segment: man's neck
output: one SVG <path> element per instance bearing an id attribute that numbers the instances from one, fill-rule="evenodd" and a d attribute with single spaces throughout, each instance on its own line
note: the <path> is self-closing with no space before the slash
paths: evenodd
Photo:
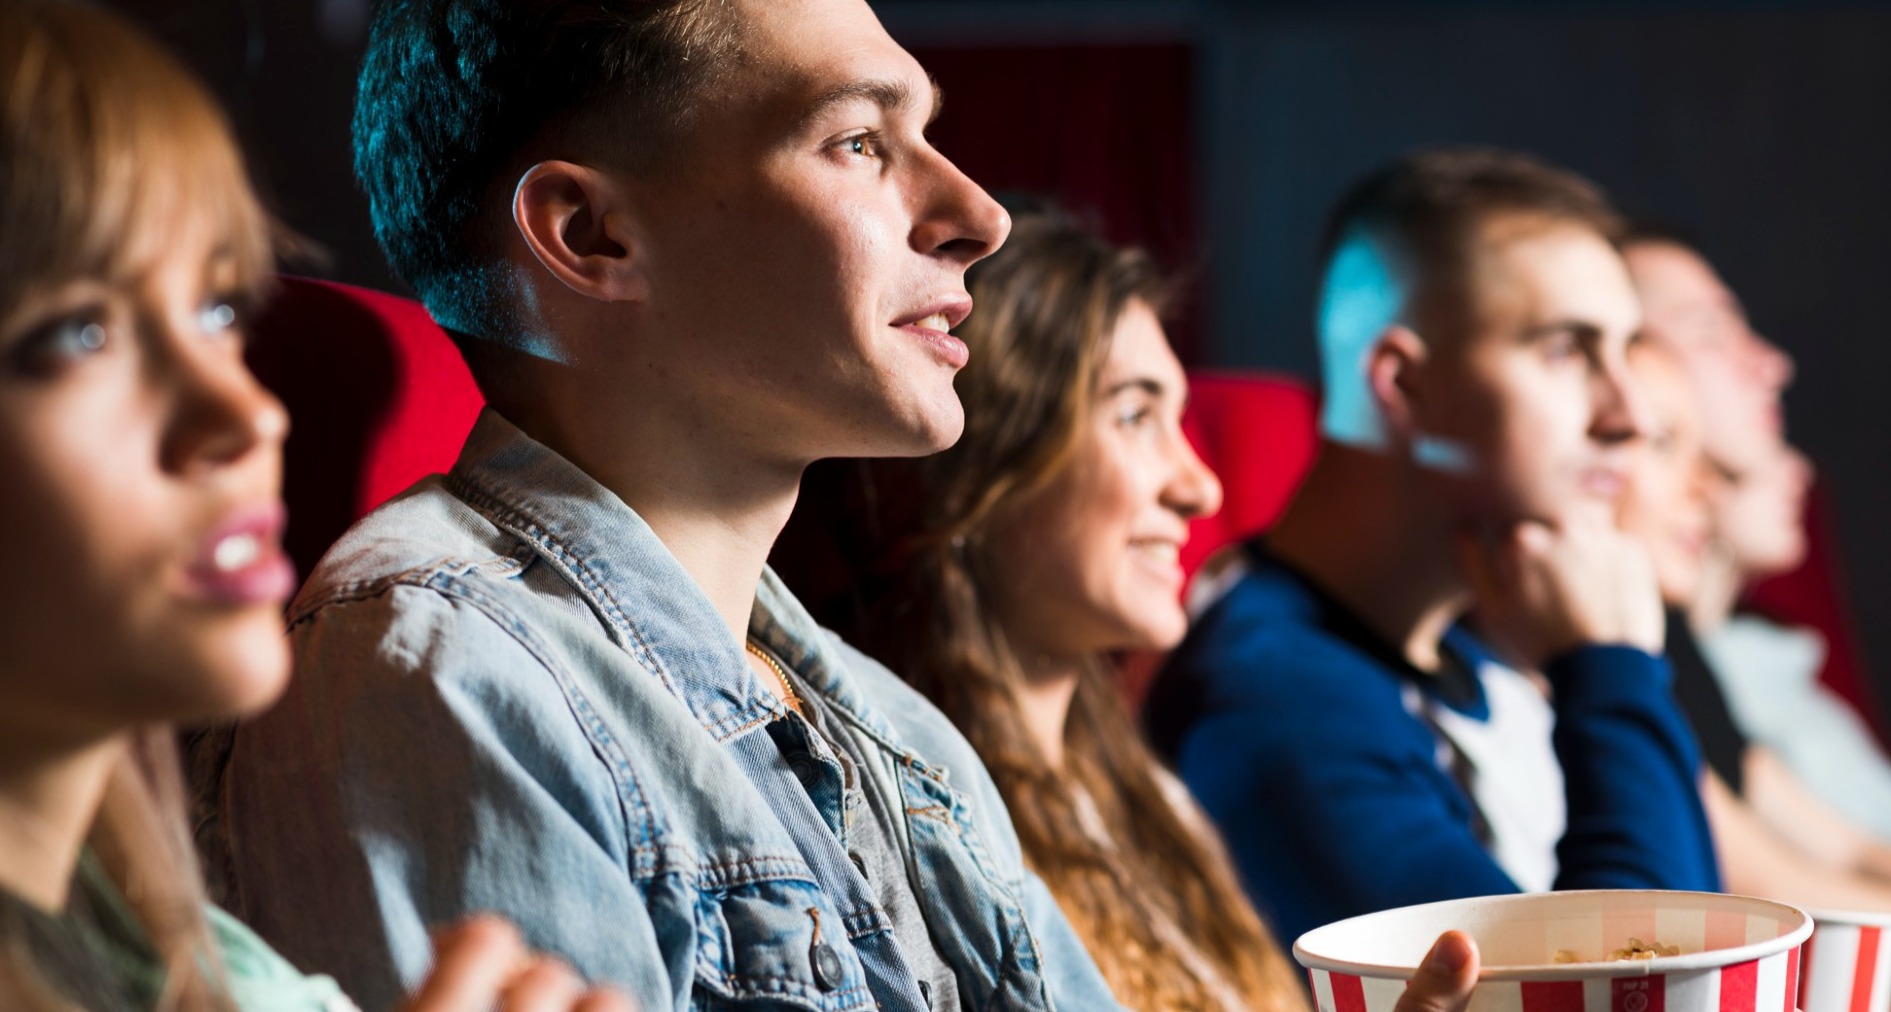
<path id="1" fill-rule="evenodd" d="M 1689 626 L 1697 633 L 1704 633 L 1714 630 L 1730 618 L 1737 604 L 1746 579 L 1731 551 L 1722 543 L 1714 542 L 1704 556 L 1701 570 L 1700 583 L 1693 603 L 1688 609 Z"/>
<path id="2" fill-rule="evenodd" d="M 48 913 L 63 911 L 79 854 L 96 819 L 110 775 L 123 752 L 123 742 L 114 740 L 84 748 L 59 751 L 55 755 L 17 743 L 0 753 L 0 886 Z"/>
<path id="3" fill-rule="evenodd" d="M 529 399 L 495 400 L 493 406 L 528 435 L 559 453 L 637 512 L 713 604 L 738 644 L 745 641 L 758 583 L 774 543 L 793 511 L 806 461 L 766 460 L 749 445 L 691 412 L 667 409 L 653 399 L 639 408 L 624 407 L 624 396 L 600 399 L 580 390 L 560 397 L 542 389 Z M 588 411 L 584 405 L 612 404 L 608 410 Z"/>
<path id="4" fill-rule="evenodd" d="M 1394 458 L 1327 442 L 1296 498 L 1266 538 L 1271 551 L 1344 605 L 1364 624 L 1421 671 L 1437 670 L 1441 639 L 1469 605 L 1469 592 L 1453 556 L 1453 532 L 1443 510 L 1431 508 L 1417 474 Z"/>

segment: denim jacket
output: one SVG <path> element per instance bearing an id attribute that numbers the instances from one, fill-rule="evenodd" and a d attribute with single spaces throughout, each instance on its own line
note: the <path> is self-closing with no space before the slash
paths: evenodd
<path id="1" fill-rule="evenodd" d="M 823 888 L 787 825 L 809 813 L 841 826 L 840 797 L 783 775 L 779 791 L 758 786 L 756 764 L 790 767 L 763 729 L 783 705 L 760 685 L 712 604 L 639 516 L 580 470 L 488 409 L 449 475 L 428 478 L 357 525 L 327 554 L 290 609 L 298 676 L 277 708 L 216 738 L 210 847 L 230 905 L 293 960 L 335 975 L 369 1009 L 389 1004 L 423 977 L 431 961 L 428 927 L 486 910 L 514 919 L 532 945 L 563 956 L 588 978 L 620 985 L 649 1009 L 785 1008 L 821 1010 L 925 1008 L 917 990 L 873 994 L 864 960 L 884 951 L 892 931 L 865 888 L 841 896 Z M 937 710 L 893 675 L 819 627 L 771 572 L 760 583 L 750 631 L 822 694 L 872 759 L 865 773 L 905 811 L 899 839 L 928 928 L 970 1008 L 1114 1010 L 1105 983 L 1041 882 L 1024 870 L 1018 840 L 998 794 L 972 749 Z"/>

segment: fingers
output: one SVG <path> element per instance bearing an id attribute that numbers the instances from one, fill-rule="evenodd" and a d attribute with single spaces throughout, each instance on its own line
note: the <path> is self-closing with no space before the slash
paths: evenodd
<path id="1" fill-rule="evenodd" d="M 405 1006 L 408 1012 L 484 1012 L 508 980 L 514 976 L 529 957 L 517 929 L 499 917 L 481 915 L 434 934 L 435 962 L 431 973 Z"/>
<path id="2" fill-rule="evenodd" d="M 636 1003 L 622 993 L 610 988 L 601 988 L 590 991 L 574 1008 L 572 1012 L 639 1012 Z"/>
<path id="3" fill-rule="evenodd" d="M 635 1012 L 635 1005 L 620 993 L 606 989 L 591 990 L 569 965 L 560 960 L 530 952 L 516 928 L 501 918 L 483 914 L 435 933 L 435 964 L 427 979 L 403 1007 L 404 1012 L 486 1012 L 495 1008 L 508 1012 Z"/>
<path id="4" fill-rule="evenodd" d="M 508 982 L 500 997 L 499 1007 L 507 1012 L 569 1012 L 582 998 L 586 990 L 584 982 L 568 964 L 551 957 L 538 957 Z"/>
<path id="5" fill-rule="evenodd" d="M 1661 652 L 1665 629 L 1658 585 L 1644 547 L 1608 525 L 1579 518 L 1555 524 L 1525 520 L 1500 533 L 1477 537 L 1461 534 L 1457 547 L 1460 569 L 1473 594 L 1482 627 L 1493 642 L 1508 648 L 1513 660 L 1538 667 L 1557 655 L 1584 644 L 1627 644 L 1655 654 Z"/>
<path id="6" fill-rule="evenodd" d="M 1462 1012 L 1467 1007 L 1477 980 L 1480 960 L 1476 945 L 1466 933 L 1453 930 L 1441 935 L 1424 959 L 1395 1007 L 1394 1012 Z"/>

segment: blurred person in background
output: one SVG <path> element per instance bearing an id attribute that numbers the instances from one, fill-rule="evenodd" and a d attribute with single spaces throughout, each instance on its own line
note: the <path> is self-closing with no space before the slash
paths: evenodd
<path id="1" fill-rule="evenodd" d="M 1431 900 L 1553 888 L 1718 888 L 1719 876 L 1696 784 L 1700 757 L 1669 690 L 1659 597 L 1646 554 L 1612 523 L 1630 448 L 1646 418 L 1627 371 L 1626 350 L 1641 325 L 1639 304 L 1615 245 L 1620 219 L 1592 184 L 1523 155 L 1476 148 L 1417 151 L 1355 185 L 1335 210 L 1321 261 L 1322 445 L 1314 467 L 1276 527 L 1211 564 L 1214 595 L 1151 690 L 1146 712 L 1153 739 L 1220 827 L 1257 903 L 1287 937 L 1339 917 Z M 1477 633 L 1460 622 L 1475 607 Z"/>
<path id="2" fill-rule="evenodd" d="M 1180 430 L 1188 383 L 1160 323 L 1171 290 L 1144 252 L 1113 247 L 1054 206 L 1020 201 L 1006 246 L 968 271 L 968 288 L 979 308 L 958 331 L 971 355 L 956 384 L 967 411 L 967 430 L 951 449 L 917 461 L 885 460 L 837 471 L 843 515 L 830 518 L 855 578 L 831 611 L 847 636 L 911 680 L 967 734 L 1011 808 L 1028 865 L 1044 879 L 1123 1004 L 1139 1010 L 1302 1010 L 1306 995 L 1277 943 L 1247 903 L 1217 833 L 1181 784 L 1147 751 L 1115 683 L 1114 652 L 1173 648 L 1186 629 L 1179 555 L 1191 519 L 1218 509 L 1220 486 Z M 1451 978 L 1447 960 L 1469 957 L 1455 937 L 1434 954 L 1427 987 Z"/>
<path id="3" fill-rule="evenodd" d="M 1761 579 L 1794 570 L 1806 560 L 1805 514 L 1813 470 L 1804 455 L 1785 440 L 1783 396 L 1794 374 L 1792 358 L 1753 329 L 1742 304 L 1696 247 L 1674 231 L 1637 224 L 1625 244 L 1625 257 L 1646 313 L 1646 336 L 1673 353 L 1695 389 L 1705 452 L 1723 474 L 1725 488 L 1712 502 L 1713 528 L 1691 624 L 1742 733 L 1766 748 L 1746 777 L 1748 799 L 1784 833 L 1802 822 L 1795 788 L 1776 792 L 1772 788 L 1792 781 L 1877 840 L 1891 840 L 1891 761 L 1860 713 L 1819 679 L 1828 647 L 1820 632 L 1786 624 L 1738 608 L 1743 591 Z M 1857 849 L 1841 841 L 1839 853 Z"/>
<path id="4" fill-rule="evenodd" d="M 1108 650 L 1174 644 L 1185 629 L 1177 552 L 1191 517 L 1217 509 L 1220 485 L 1180 436 L 1179 420 L 1187 383 L 1157 320 L 1166 294 L 1152 263 L 1141 252 L 1113 249 L 1056 211 L 1017 212 L 1006 247 L 967 273 L 977 311 L 958 331 L 971 356 L 956 385 L 967 408 L 967 431 L 953 447 L 928 459 L 880 465 L 877 501 L 903 508 L 904 518 L 881 512 L 868 526 L 884 535 L 858 595 L 866 610 L 853 637 L 932 698 L 977 748 L 1014 815 L 1027 862 L 1043 877 L 1125 1005 L 1140 1009 L 1296 1009 L 1305 1006 L 1295 974 L 1246 903 L 1212 829 L 1181 788 L 1148 754 L 1112 682 Z"/>
<path id="5" fill-rule="evenodd" d="M 9 561 L 0 578 L 0 1008 L 40 1010 L 339 1010 L 353 1007 L 328 977 L 305 977 L 232 917 L 210 905 L 190 842 L 171 726 L 257 712 L 281 692 L 291 669 L 280 616 L 295 577 L 278 544 L 284 519 L 278 492 L 286 414 L 243 365 L 243 323 L 271 279 L 270 230 L 221 115 L 199 83 L 152 43 L 100 8 L 55 0 L 13 0 L 0 8 L 0 356 L 0 550 Z M 437 965 L 408 1010 L 623 1010 L 621 997 L 587 992 L 567 967 L 528 955 L 515 930 L 481 918 L 438 937 Z"/>
<path id="6" fill-rule="evenodd" d="M 1698 646 L 1689 617 L 1706 589 L 1719 498 L 1732 492 L 1724 472 L 1706 456 L 1694 389 L 1677 358 L 1661 344 L 1638 346 L 1631 361 L 1650 406 L 1651 426 L 1648 438 L 1637 444 L 1618 518 L 1622 529 L 1648 547 L 1667 610 L 1667 651 L 1675 672 L 1675 691 L 1700 743 L 1706 760 L 1701 789 L 1729 891 L 1774 898 L 1813 908 L 1891 910 L 1891 850 L 1806 791 L 1765 746 L 1749 742 L 1727 708 L 1710 660 Z"/>

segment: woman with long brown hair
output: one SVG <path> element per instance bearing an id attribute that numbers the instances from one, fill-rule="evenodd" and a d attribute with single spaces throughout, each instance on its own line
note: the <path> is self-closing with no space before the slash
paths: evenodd
<path id="1" fill-rule="evenodd" d="M 1182 787 L 1147 751 L 1113 683 L 1112 651 L 1171 648 L 1185 632 L 1178 553 L 1191 518 L 1217 509 L 1221 489 L 1180 432 L 1187 382 L 1158 320 L 1169 290 L 1145 253 L 1112 247 L 1055 211 L 1018 212 L 1008 244 L 967 273 L 976 310 L 957 333 L 970 347 L 970 362 L 956 381 L 967 416 L 965 434 L 950 451 L 916 462 L 877 462 L 844 498 L 870 511 L 865 544 L 847 552 L 868 559 L 851 591 L 854 608 L 835 610 L 848 635 L 912 681 L 950 716 L 979 752 L 1011 809 L 1029 867 L 1047 883 L 1125 1006 L 1142 1010 L 1299 1010 L 1307 1004 L 1295 975 L 1247 900 L 1212 829 Z"/>
<path id="2" fill-rule="evenodd" d="M 0 1007 L 11 1009 L 337 1010 L 352 1007 L 327 978 L 305 978 L 236 921 L 207 904 L 187 831 L 171 725 L 250 714 L 278 696 L 290 671 L 280 612 L 295 578 L 281 551 L 280 461 L 287 421 L 280 404 L 251 378 L 242 361 L 244 312 L 271 278 L 271 234 L 219 112 L 197 82 L 142 36 L 98 7 L 56 0 L 0 2 L 0 404 L 0 724 Z M 565 967 L 529 956 L 512 928 L 482 918 L 440 937 L 436 969 L 409 1009 L 619 1009 L 622 999 L 586 991 Z"/>

